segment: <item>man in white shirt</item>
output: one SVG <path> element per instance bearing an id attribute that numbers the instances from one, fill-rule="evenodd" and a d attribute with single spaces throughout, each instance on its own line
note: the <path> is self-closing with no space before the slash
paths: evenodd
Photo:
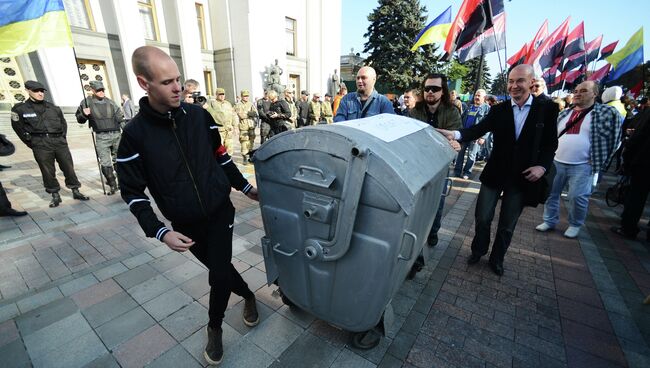
<path id="1" fill-rule="evenodd" d="M 554 160 L 554 165 L 557 171 L 550 195 L 545 204 L 544 217 L 544 222 L 536 227 L 536 230 L 544 232 L 554 228 L 559 221 L 559 202 L 561 193 L 567 182 L 569 187 L 568 198 L 568 213 L 569 227 L 564 233 L 564 237 L 571 238 L 577 237 L 586 218 L 594 178 L 605 165 L 614 151 L 620 132 L 620 126 L 616 110 L 611 106 L 595 103 L 596 98 L 599 94 L 598 85 L 592 81 L 585 81 L 577 86 L 574 92 L 574 106 L 561 112 L 558 117 L 558 148 Z"/>

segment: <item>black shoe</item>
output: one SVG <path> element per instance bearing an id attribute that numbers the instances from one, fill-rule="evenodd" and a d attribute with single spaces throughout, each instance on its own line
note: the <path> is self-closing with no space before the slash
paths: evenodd
<path id="1" fill-rule="evenodd" d="M 11 168 L 11 166 L 4 165 L 0 164 L 0 171 L 2 171 L 2 170 Z"/>
<path id="2" fill-rule="evenodd" d="M 90 199 L 88 198 L 90 197 L 86 196 L 79 191 L 79 189 L 72 189 L 73 198 L 77 200 L 80 200 L 85 201 Z"/>
<path id="3" fill-rule="evenodd" d="M 635 240 L 636 238 L 636 234 L 631 234 L 624 231 L 623 227 L 614 226 L 609 229 L 616 234 L 621 236 L 627 239 L 631 240 Z"/>
<path id="4" fill-rule="evenodd" d="M 247 326 L 252 327 L 256 326 L 259 322 L 259 317 L 256 306 L 256 300 L 254 296 L 248 299 L 244 299 L 243 321 Z"/>
<path id="5" fill-rule="evenodd" d="M 429 236 L 427 240 L 427 244 L 429 247 L 433 247 L 437 245 L 438 241 L 438 237 L 437 233 Z"/>
<path id="6" fill-rule="evenodd" d="M 61 202 L 62 201 L 60 196 L 58 192 L 54 192 L 56 193 L 52 193 L 52 199 L 50 203 L 49 202 L 49 207 L 52 208 L 57 207 Z"/>
<path id="7" fill-rule="evenodd" d="M 504 274 L 504 270 L 503 265 L 501 262 L 495 262 L 491 261 L 490 260 L 489 265 L 491 269 L 496 275 L 501 276 Z"/>
<path id="8" fill-rule="evenodd" d="M 204 353 L 204 357 L 209 365 L 218 365 L 222 361 L 223 357 L 222 334 L 222 329 L 220 328 L 214 329 L 208 326 L 207 328 L 208 340 Z"/>
<path id="9" fill-rule="evenodd" d="M 473 254 L 467 259 L 467 264 L 471 265 L 475 264 L 479 262 L 482 256 Z"/>
<path id="10" fill-rule="evenodd" d="M 14 209 L 10 208 L 7 208 L 0 212 L 0 217 L 6 216 L 10 216 L 14 217 L 23 216 L 27 215 L 27 212 L 23 211 L 18 211 Z"/>

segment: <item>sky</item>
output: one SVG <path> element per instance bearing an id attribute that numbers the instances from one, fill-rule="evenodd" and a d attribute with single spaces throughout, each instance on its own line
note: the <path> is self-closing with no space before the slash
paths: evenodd
<path id="1" fill-rule="evenodd" d="M 620 50 L 628 40 L 640 27 L 644 25 L 644 60 L 648 60 L 650 52 L 650 22 L 648 22 L 650 11 L 650 0 L 629 0 L 617 2 L 594 0 L 504 0 L 506 16 L 506 25 L 507 57 L 511 56 L 532 39 L 544 21 L 548 19 L 549 34 L 553 32 L 567 17 L 571 15 L 570 31 L 583 20 L 584 24 L 586 43 L 603 34 L 602 47 L 619 39 L 616 51 Z M 369 24 L 367 17 L 378 5 L 378 0 L 342 0 L 342 32 L 341 55 L 349 54 L 352 47 L 355 53 L 362 53 L 366 39 L 362 36 L 366 33 Z M 420 0 L 420 4 L 426 7 L 428 15 L 427 24 L 440 14 L 451 4 L 453 21 L 463 0 Z M 493 78 L 501 69 L 496 52 L 485 56 Z M 501 64 L 505 69 L 504 49 L 499 52 L 501 59 Z M 605 66 L 605 62 L 601 61 L 595 67 Z"/>

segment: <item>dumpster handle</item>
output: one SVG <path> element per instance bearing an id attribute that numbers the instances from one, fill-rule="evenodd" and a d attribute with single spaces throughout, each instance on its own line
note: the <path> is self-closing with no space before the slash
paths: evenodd
<path id="1" fill-rule="evenodd" d="M 445 180 L 445 191 L 443 191 L 442 196 L 445 197 L 449 196 L 451 192 L 453 184 L 453 182 L 450 177 L 447 177 Z"/>
<path id="2" fill-rule="evenodd" d="M 413 247 L 412 245 L 411 250 L 409 253 L 408 257 L 405 257 L 400 254 L 398 255 L 398 259 L 407 261 L 411 259 L 412 257 L 413 250 L 414 250 L 417 243 L 417 236 L 413 233 L 407 230 L 403 230 L 403 236 L 402 234 L 403 239 L 407 236 L 411 237 L 413 240 Z"/>
<path id="3" fill-rule="evenodd" d="M 369 154 L 371 153 L 367 148 L 354 146 L 351 152 L 342 191 L 336 224 L 335 233 L 330 241 L 316 238 L 310 238 L 305 241 L 305 247 L 311 247 L 316 253 L 313 258 L 319 257 L 324 261 L 336 261 L 345 255 L 349 249 L 355 221 L 343 218 L 348 216 L 352 219 L 356 219 L 356 215 L 358 208 L 362 189 L 368 165 Z"/>
<path id="4" fill-rule="evenodd" d="M 294 249 L 294 250 L 290 252 L 286 252 L 280 249 L 279 250 L 280 244 L 281 243 L 277 243 L 277 244 L 273 246 L 273 250 L 278 253 L 285 256 L 290 257 L 296 254 L 298 251 Z"/>

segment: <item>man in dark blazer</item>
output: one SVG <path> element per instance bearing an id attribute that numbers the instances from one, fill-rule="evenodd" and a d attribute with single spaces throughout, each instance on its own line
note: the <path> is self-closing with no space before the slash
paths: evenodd
<path id="1" fill-rule="evenodd" d="M 503 261 L 517 222 L 525 205 L 535 206 L 539 203 L 535 189 L 538 182 L 553 163 L 554 154 L 558 145 L 556 123 L 559 109 L 552 101 L 536 98 L 531 93 L 534 76 L 534 71 L 531 65 L 519 65 L 512 69 L 508 77 L 508 90 L 511 100 L 493 107 L 488 114 L 480 123 L 469 128 L 458 131 L 438 130 L 450 140 L 473 141 L 492 131 L 494 144 L 492 153 L 480 177 L 482 183 L 477 202 L 475 214 L 476 225 L 474 238 L 472 242 L 472 255 L 467 259 L 468 264 L 478 263 L 481 257 L 487 253 L 489 246 L 491 225 L 498 200 L 503 192 L 497 231 L 489 260 L 490 268 L 500 277 L 503 273 Z M 535 136 L 539 130 L 541 136 L 538 151 L 535 147 Z"/>

